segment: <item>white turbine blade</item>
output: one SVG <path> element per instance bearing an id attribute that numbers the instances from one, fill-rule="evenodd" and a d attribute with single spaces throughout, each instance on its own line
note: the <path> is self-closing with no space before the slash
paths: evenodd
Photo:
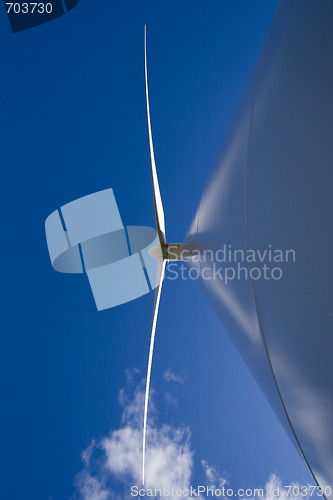
<path id="1" fill-rule="evenodd" d="M 156 167 L 155 160 L 151 127 L 150 110 L 149 104 L 148 85 L 147 62 L 147 52 L 146 31 L 146 27 L 145 25 L 144 36 L 145 60 L 145 82 L 146 98 L 147 118 L 148 126 L 149 144 L 151 164 L 151 168 L 153 187 L 154 197 L 155 213 L 157 229 L 161 245 L 165 245 L 166 239 L 165 230 L 165 226 L 164 213 L 160 191 Z"/>
<path id="2" fill-rule="evenodd" d="M 143 438 L 142 459 L 142 482 L 144 486 L 145 480 L 145 459 L 146 437 L 147 418 L 148 410 L 149 391 L 151 374 L 154 345 L 156 328 L 161 292 L 164 275 L 166 261 L 161 259 L 160 260 L 160 276 L 159 283 L 156 289 L 155 296 L 154 309 L 152 327 L 150 345 L 148 362 L 146 382 L 146 386 L 144 408 Z"/>

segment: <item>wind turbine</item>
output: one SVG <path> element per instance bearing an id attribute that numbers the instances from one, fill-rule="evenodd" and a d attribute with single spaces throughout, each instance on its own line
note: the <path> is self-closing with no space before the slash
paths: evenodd
<path id="1" fill-rule="evenodd" d="M 156 289 L 145 393 L 142 456 L 142 482 L 145 478 L 146 432 L 150 381 L 157 319 L 166 261 L 185 259 L 184 250 L 207 248 L 214 256 L 205 263 L 215 279 L 205 278 L 205 291 L 214 308 L 280 420 L 291 432 L 290 437 L 298 447 L 317 484 L 325 488 L 325 497 L 331 496 L 333 451 L 332 412 L 332 369 L 329 354 L 333 348 L 331 331 L 332 319 L 331 295 L 333 278 L 332 255 L 332 232 L 327 230 L 333 224 L 331 119 L 333 106 L 332 32 L 333 4 L 325 1 L 308 0 L 300 10 L 297 3 L 281 0 L 255 71 L 225 141 L 220 159 L 205 188 L 192 224 L 183 244 L 167 245 L 164 215 L 154 156 L 148 93 L 146 27 L 145 32 L 145 81 L 149 144 L 157 231 L 151 228 L 124 226 L 111 188 L 64 205 L 46 219 L 46 235 L 52 266 L 62 273 L 87 273 L 98 311 L 127 302 Z M 277 248 L 294 249 L 299 257 L 282 279 L 236 279 L 227 284 L 222 277 L 215 276 L 215 266 L 220 267 L 218 253 L 227 242 L 237 249 L 261 249 L 274 242 Z M 197 260 L 189 258 L 189 264 L 195 267 Z M 253 267 L 250 260 L 246 265 L 249 273 Z M 318 254 L 325 265 L 318 267 Z M 112 288 L 111 283 L 122 283 Z"/>

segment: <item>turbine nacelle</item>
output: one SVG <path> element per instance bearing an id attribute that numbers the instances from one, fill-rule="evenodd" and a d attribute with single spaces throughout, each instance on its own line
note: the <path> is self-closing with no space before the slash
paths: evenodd
<path id="1" fill-rule="evenodd" d="M 162 259 L 168 261 L 182 261 L 181 254 L 181 250 L 182 248 L 180 243 L 172 243 L 170 244 L 165 244 L 162 246 L 159 244 L 154 246 L 150 248 L 149 253 L 150 256 L 156 259 Z"/>

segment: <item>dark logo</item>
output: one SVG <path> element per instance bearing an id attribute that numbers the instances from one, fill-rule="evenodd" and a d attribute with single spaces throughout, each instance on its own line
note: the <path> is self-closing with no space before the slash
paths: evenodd
<path id="1" fill-rule="evenodd" d="M 4 0 L 4 3 L 11 27 L 12 31 L 16 32 L 32 28 L 50 21 L 64 14 L 78 4 L 79 0 L 45 0 L 38 2 L 34 2 L 22 0 L 11 2 Z"/>

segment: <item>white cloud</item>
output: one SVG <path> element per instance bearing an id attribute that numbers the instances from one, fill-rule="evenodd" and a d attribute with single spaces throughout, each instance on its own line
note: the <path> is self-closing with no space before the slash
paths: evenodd
<path id="1" fill-rule="evenodd" d="M 169 392 L 166 392 L 164 395 L 164 396 L 166 403 L 174 408 L 177 408 L 179 402 L 177 398 L 175 398 L 173 394 Z"/>
<path id="2" fill-rule="evenodd" d="M 163 377 L 166 382 L 173 382 L 182 384 L 184 383 L 184 379 L 181 376 L 177 375 L 170 370 L 172 369 L 167 369 L 164 373 Z"/>
<path id="3" fill-rule="evenodd" d="M 142 488 L 142 427 L 144 396 L 142 383 L 131 397 L 125 389 L 120 392 L 119 401 L 123 407 L 122 426 L 118 429 L 112 431 L 109 436 L 97 443 L 93 441 L 89 447 L 83 452 L 82 457 L 84 465 L 83 469 L 76 478 L 77 498 L 84 500 L 101 500 L 126 499 L 131 498 L 130 493 L 131 486 L 136 485 Z M 169 425 L 157 425 L 155 415 L 156 411 L 150 401 L 149 412 L 149 424 L 147 428 L 146 461 L 145 488 L 152 489 L 170 487 L 184 489 L 190 486 L 191 477 L 193 466 L 193 452 L 190 445 L 190 430 L 186 427 L 176 427 Z"/>
<path id="4" fill-rule="evenodd" d="M 79 476 L 77 483 L 78 490 L 80 494 L 82 499 L 87 500 L 106 500 L 111 499 L 110 492 L 105 489 L 100 483 L 99 479 L 93 478 L 87 470 L 86 472 L 82 472 Z"/>
<path id="5" fill-rule="evenodd" d="M 206 460 L 201 460 L 201 464 L 203 468 L 205 475 L 206 483 L 209 487 L 213 489 L 213 490 L 222 488 L 227 482 L 225 478 L 221 475 L 215 467 L 211 466 L 209 466 Z"/>
<path id="6" fill-rule="evenodd" d="M 76 484 L 78 492 L 81 498 L 85 500 L 107 500 L 111 498 L 108 490 L 104 487 L 102 478 L 97 477 L 93 477 L 91 470 L 91 465 L 92 455 L 95 449 L 95 441 L 92 441 L 90 445 L 81 455 L 82 460 L 84 464 L 84 468 L 76 478 Z"/>
<path id="7" fill-rule="evenodd" d="M 150 489 L 172 486 L 182 488 L 190 484 L 192 465 L 192 453 L 190 449 L 188 429 L 173 428 L 167 424 L 159 428 L 150 426 L 147 435 L 146 470 L 145 487 Z M 127 482 L 131 477 L 131 484 L 141 486 L 142 464 L 142 434 L 141 430 L 127 426 L 112 433 L 110 437 L 103 440 L 102 446 L 106 456 L 106 464 L 109 471 L 120 480 Z"/>

